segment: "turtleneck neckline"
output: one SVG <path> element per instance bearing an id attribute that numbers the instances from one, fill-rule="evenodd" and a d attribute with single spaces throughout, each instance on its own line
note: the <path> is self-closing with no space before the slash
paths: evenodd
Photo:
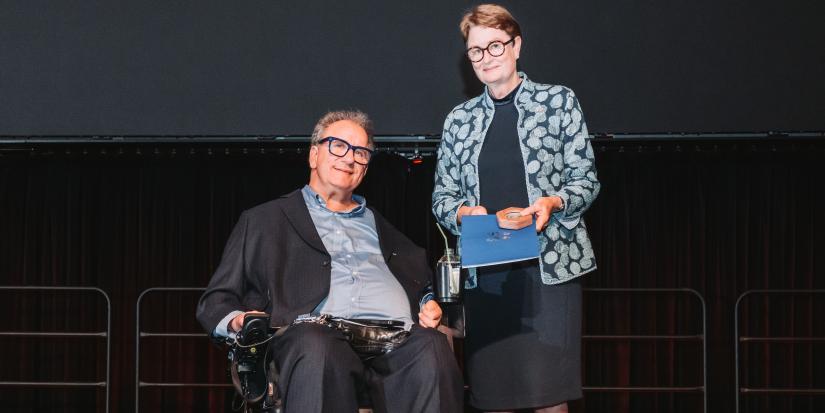
<path id="1" fill-rule="evenodd" d="M 511 103 L 514 99 L 515 95 L 519 89 L 521 84 L 521 80 L 518 85 L 509 93 L 505 96 L 501 98 L 495 98 L 490 93 L 490 97 L 493 101 L 495 105 L 503 105 Z"/>

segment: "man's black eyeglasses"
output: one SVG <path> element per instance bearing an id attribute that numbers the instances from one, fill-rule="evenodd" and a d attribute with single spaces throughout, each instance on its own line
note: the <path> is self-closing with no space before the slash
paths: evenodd
<path id="1" fill-rule="evenodd" d="M 500 56 L 504 53 L 506 45 L 514 42 L 515 36 L 509 40 L 505 42 L 498 41 L 494 41 L 488 44 L 487 48 L 474 47 L 467 49 L 466 53 L 469 59 L 473 62 L 480 62 L 484 57 L 484 51 L 488 52 L 491 56 L 496 57 Z"/>
<path id="2" fill-rule="evenodd" d="M 338 157 L 344 157 L 351 149 L 353 152 L 353 158 L 355 162 L 361 165 L 368 165 L 374 151 L 366 147 L 351 145 L 346 141 L 337 137 L 329 136 L 318 141 L 318 145 L 328 142 L 328 149 L 331 154 Z"/>

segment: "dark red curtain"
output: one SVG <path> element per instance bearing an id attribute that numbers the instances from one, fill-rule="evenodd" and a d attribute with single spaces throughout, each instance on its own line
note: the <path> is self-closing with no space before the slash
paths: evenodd
<path id="1" fill-rule="evenodd" d="M 748 289 L 825 289 L 825 225 L 823 196 L 825 141 L 788 139 L 720 141 L 666 140 L 599 140 L 594 144 L 603 191 L 586 217 L 600 269 L 585 277 L 585 335 L 617 335 L 695 336 L 668 340 L 589 338 L 584 341 L 584 365 L 585 399 L 573 404 L 573 411 L 702 411 L 703 392 L 625 392 L 596 389 L 604 387 L 695 387 L 703 385 L 702 341 L 694 337 L 703 331 L 701 303 L 689 292 L 640 293 L 592 290 L 600 288 L 690 288 L 702 295 L 706 306 L 707 376 L 708 411 L 733 411 L 736 398 L 734 310 L 738 296 Z M 302 186 L 309 178 L 304 154 L 289 148 L 225 145 L 206 146 L 127 144 L 102 145 L 76 144 L 0 151 L 0 285 L 91 286 L 102 288 L 112 299 L 111 411 L 133 411 L 135 404 L 136 303 L 141 292 L 154 287 L 204 287 L 218 262 L 227 235 L 242 210 Z M 426 156 L 420 166 L 394 155 L 382 154 L 372 164 L 360 192 L 392 222 L 430 252 L 433 263 L 443 247 L 429 211 L 434 159 Z M 99 381 L 105 374 L 106 341 L 100 338 L 0 337 L 0 381 Z M 45 293 L 0 291 L 0 331 L 100 331 L 105 328 L 105 300 L 91 293 Z M 781 341 L 741 343 L 740 380 L 743 387 L 825 388 L 825 344 L 814 340 L 798 343 Z M 203 337 L 145 337 L 140 340 L 140 380 L 146 382 L 226 383 L 224 352 Z M 742 336 L 825 337 L 825 323 L 816 322 L 825 301 L 823 295 L 804 294 L 793 297 L 753 295 L 742 300 L 739 326 Z M 3 411 L 102 411 L 104 392 L 97 388 L 37 388 L 0 387 Z M 192 315 L 198 292 L 153 292 L 141 300 L 141 332 L 201 332 Z M 231 389 L 145 387 L 140 390 L 140 411 L 231 411 Z M 823 411 L 825 396 L 750 393 L 741 397 L 742 411 Z"/>
<path id="2" fill-rule="evenodd" d="M 735 335 L 734 310 L 738 296 L 749 289 L 812 289 L 825 287 L 825 259 L 820 251 L 825 245 L 825 197 L 822 190 L 825 174 L 820 162 L 825 146 L 821 141 L 783 140 L 743 141 L 673 141 L 612 142 L 596 145 L 603 191 L 588 217 L 600 268 L 585 284 L 590 287 L 692 288 L 704 297 L 707 313 L 707 373 L 708 411 L 735 411 Z M 701 383 L 701 344 L 693 341 L 660 342 L 629 340 L 609 343 L 585 341 L 585 383 L 633 386 L 692 386 Z M 693 334 L 702 330 L 700 312 L 691 296 L 661 296 L 656 304 L 638 294 L 612 295 L 589 293 L 586 304 L 585 331 L 636 334 Z M 823 378 L 825 343 L 808 342 L 799 343 L 741 344 L 741 387 L 825 387 Z M 803 295 L 768 308 L 750 297 L 744 302 L 739 335 L 825 336 L 825 325 L 818 321 L 816 303 L 825 301 L 825 296 Z M 589 411 L 610 411 L 618 402 L 619 411 L 701 411 L 701 396 L 691 393 L 660 394 L 648 393 L 588 393 L 583 403 Z M 742 411 L 822 411 L 823 396 L 772 394 L 741 396 Z"/>

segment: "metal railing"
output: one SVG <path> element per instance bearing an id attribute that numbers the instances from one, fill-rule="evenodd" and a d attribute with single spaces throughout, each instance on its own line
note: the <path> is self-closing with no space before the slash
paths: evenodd
<path id="1" fill-rule="evenodd" d="M 770 336 L 740 336 L 740 305 L 747 296 L 759 294 L 781 294 L 791 296 L 806 294 L 825 294 L 825 289 L 800 290 L 796 289 L 761 289 L 746 291 L 739 296 L 735 305 L 735 361 L 736 375 L 735 379 L 736 387 L 736 412 L 740 412 L 740 401 L 742 395 L 757 394 L 811 395 L 825 395 L 825 388 L 782 388 L 768 387 L 760 388 L 742 387 L 740 380 L 741 373 L 740 368 L 740 344 L 747 343 L 762 343 L 766 342 L 777 343 L 787 343 L 791 344 L 809 342 L 825 342 L 825 337 L 784 336 L 780 337 Z"/>
<path id="2" fill-rule="evenodd" d="M 583 386 L 583 391 L 600 392 L 645 393 L 702 393 L 703 399 L 703 411 L 707 412 L 707 405 L 708 401 L 706 388 L 707 384 L 707 342 L 706 337 L 707 325 L 706 304 L 702 295 L 697 290 L 686 288 L 586 288 L 582 291 L 589 292 L 622 293 L 641 294 L 685 293 L 696 298 L 701 305 L 702 315 L 702 331 L 697 334 L 679 335 L 630 335 L 626 334 L 618 335 L 582 335 L 582 340 L 593 341 L 599 340 L 606 341 L 646 341 L 700 341 L 702 345 L 702 386 Z"/>
<path id="3" fill-rule="evenodd" d="M 106 300 L 106 331 L 98 332 L 64 332 L 24 331 L 0 331 L 0 337 L 39 337 L 43 338 L 56 337 L 100 337 L 106 339 L 106 357 L 105 380 L 94 382 L 60 381 L 0 381 L 0 387 L 56 388 L 97 387 L 105 388 L 105 413 L 109 411 L 111 353 L 111 302 L 109 296 L 102 289 L 95 287 L 72 287 L 50 286 L 0 286 L 0 291 L 6 290 L 17 291 L 89 291 L 98 293 Z"/>
<path id="4" fill-rule="evenodd" d="M 191 382 L 187 383 L 179 382 L 151 382 L 141 381 L 140 376 L 140 344 L 141 338 L 155 337 L 168 338 L 182 338 L 186 337 L 195 338 L 205 338 L 209 336 L 205 333 L 189 333 L 167 332 L 162 333 L 141 331 L 141 304 L 144 297 L 148 294 L 158 292 L 200 292 L 205 291 L 205 288 L 199 287 L 157 287 L 144 290 L 137 298 L 136 307 L 136 321 L 135 326 L 136 330 L 135 345 L 135 413 L 139 413 L 140 388 L 149 387 L 163 387 L 168 388 L 177 387 L 194 388 L 198 387 L 203 388 L 228 388 L 233 386 L 228 383 L 213 383 Z"/>

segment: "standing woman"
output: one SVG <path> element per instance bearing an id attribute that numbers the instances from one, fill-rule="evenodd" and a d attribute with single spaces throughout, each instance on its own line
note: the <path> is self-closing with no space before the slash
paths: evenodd
<path id="1" fill-rule="evenodd" d="M 445 121 L 438 159 L 433 196 L 433 212 L 439 222 L 459 236 L 461 220 L 464 215 L 492 214 L 510 206 L 524 207 L 523 215 L 534 214 L 540 245 L 540 258 L 536 260 L 480 268 L 467 279 L 464 299 L 466 318 L 465 360 L 470 388 L 470 405 L 486 411 L 509 411 L 529 408 L 539 412 L 567 412 L 567 400 L 581 399 L 581 330 L 582 298 L 579 276 L 596 269 L 594 255 L 582 216 L 599 192 L 593 153 L 581 109 L 573 91 L 563 86 L 534 83 L 516 68 L 522 45 L 521 29 L 513 16 L 502 6 L 487 4 L 476 6 L 464 15 L 460 25 L 468 57 L 479 80 L 486 85 L 484 93 L 453 108 Z"/>

